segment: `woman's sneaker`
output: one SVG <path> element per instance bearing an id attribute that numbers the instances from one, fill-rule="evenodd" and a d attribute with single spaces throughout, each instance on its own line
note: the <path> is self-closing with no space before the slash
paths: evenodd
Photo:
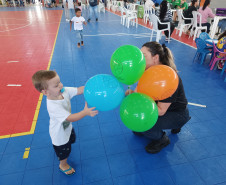
<path id="1" fill-rule="evenodd" d="M 134 135 L 139 136 L 143 136 L 143 133 L 142 132 L 138 132 L 132 131 Z"/>
<path id="2" fill-rule="evenodd" d="M 165 131 L 161 139 L 157 140 L 154 140 L 145 147 L 146 152 L 154 154 L 160 152 L 161 150 L 162 149 L 168 145 L 169 143 L 170 145 L 170 141 L 168 137 L 168 135 L 167 137 Z"/>
<path id="3" fill-rule="evenodd" d="M 176 134 L 180 132 L 181 130 L 181 128 L 177 128 L 179 129 L 171 129 L 171 133 L 174 134 Z"/>

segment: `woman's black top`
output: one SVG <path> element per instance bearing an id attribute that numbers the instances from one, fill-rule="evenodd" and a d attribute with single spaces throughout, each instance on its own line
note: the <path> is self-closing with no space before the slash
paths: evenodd
<path id="1" fill-rule="evenodd" d="M 186 109 L 188 103 L 187 99 L 185 95 L 183 84 L 181 79 L 178 74 L 179 80 L 179 82 L 178 87 L 174 94 L 170 97 L 166 99 L 162 100 L 158 101 L 160 102 L 169 103 L 171 103 L 171 104 L 167 111 L 181 111 Z"/>

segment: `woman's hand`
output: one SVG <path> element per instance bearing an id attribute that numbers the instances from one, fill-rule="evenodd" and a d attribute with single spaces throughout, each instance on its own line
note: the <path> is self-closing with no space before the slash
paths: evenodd
<path id="1" fill-rule="evenodd" d="M 134 91 L 130 89 L 128 89 L 125 93 L 126 96 L 130 94 L 134 93 Z"/>
<path id="2" fill-rule="evenodd" d="M 159 102 L 157 103 L 158 109 L 158 114 L 159 116 L 163 116 L 167 111 L 169 107 L 171 104 L 172 103 L 167 103 Z"/>

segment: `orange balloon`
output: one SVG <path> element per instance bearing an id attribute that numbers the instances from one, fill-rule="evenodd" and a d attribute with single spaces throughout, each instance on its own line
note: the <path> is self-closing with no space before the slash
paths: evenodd
<path id="1" fill-rule="evenodd" d="M 143 74 L 138 83 L 137 90 L 137 92 L 146 94 L 155 100 L 163 100 L 173 95 L 177 88 L 179 83 L 179 79 L 177 74 L 171 67 L 164 65 L 155 65 L 146 70 Z"/>

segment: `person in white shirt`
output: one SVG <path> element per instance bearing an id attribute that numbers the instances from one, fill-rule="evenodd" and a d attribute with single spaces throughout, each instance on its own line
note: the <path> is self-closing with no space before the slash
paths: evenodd
<path id="1" fill-rule="evenodd" d="M 65 12 L 65 17 L 67 22 L 71 21 L 70 20 L 70 16 L 69 18 L 70 14 L 69 16 L 69 10 L 67 5 L 67 1 L 65 0 L 63 0 L 63 5 Z"/>
<path id="2" fill-rule="evenodd" d="M 70 22 L 70 32 L 72 28 L 72 22 L 74 22 L 74 29 L 76 33 L 76 37 L 78 41 L 77 45 L 79 49 L 80 47 L 80 43 L 81 41 L 81 45 L 84 46 L 83 37 L 83 24 L 87 25 L 87 23 L 85 21 L 84 17 L 81 16 L 81 10 L 78 8 L 75 9 L 76 16 L 73 17 Z"/>
<path id="3" fill-rule="evenodd" d="M 145 5 L 145 7 L 150 7 L 155 8 L 155 5 L 153 1 L 151 0 L 146 0 Z"/>
<path id="4" fill-rule="evenodd" d="M 74 17 L 75 13 L 75 5 L 73 0 L 66 0 L 66 7 L 68 8 L 69 12 L 70 19 L 72 19 Z"/>
<path id="5" fill-rule="evenodd" d="M 55 71 L 41 70 L 35 73 L 32 77 L 32 82 L 35 88 L 40 92 L 47 96 L 47 109 L 49 114 L 50 120 L 49 131 L 53 146 L 56 154 L 60 162 L 59 168 L 64 174 L 69 175 L 74 175 L 75 171 L 67 162 L 67 158 L 69 157 L 71 150 L 71 145 L 76 141 L 76 136 L 71 122 L 77 121 L 85 117 L 85 116 L 89 116 L 93 117 L 98 114 L 98 110 L 94 110 L 96 107 L 90 108 L 87 107 L 87 103 L 85 101 L 85 106 L 83 110 L 77 113 L 71 114 L 71 106 L 70 99 L 77 95 L 83 94 L 84 86 L 76 88 L 72 87 L 66 87 L 64 88 L 61 82 L 59 77 Z"/>

